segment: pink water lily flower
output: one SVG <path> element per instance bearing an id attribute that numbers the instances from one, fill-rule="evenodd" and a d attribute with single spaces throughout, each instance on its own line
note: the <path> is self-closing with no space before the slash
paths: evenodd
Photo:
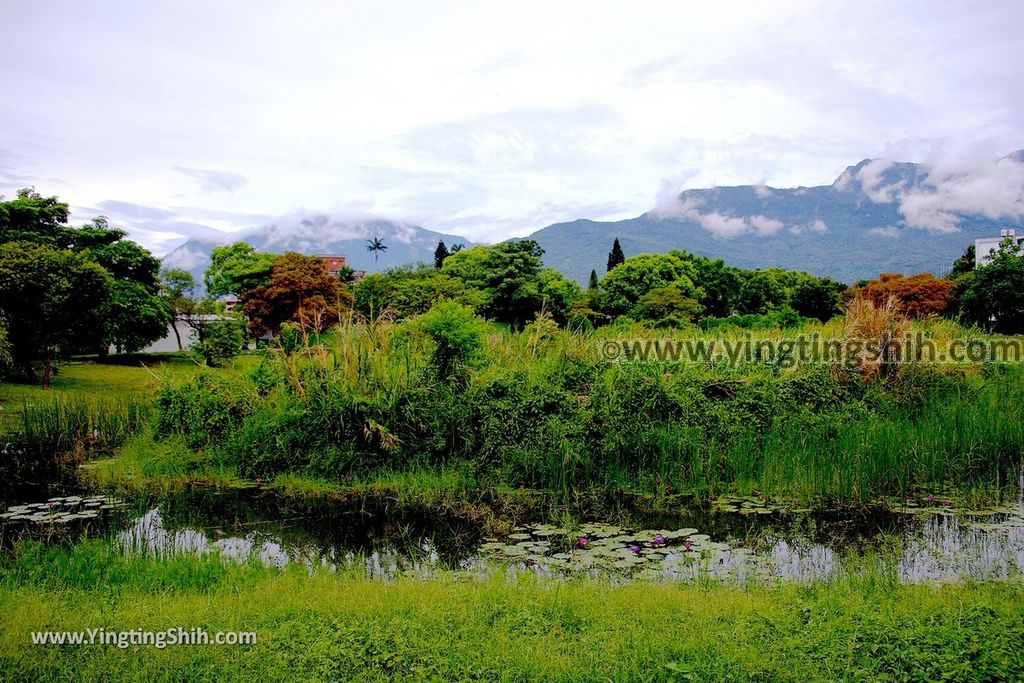
<path id="1" fill-rule="evenodd" d="M 586 537 L 580 537 L 578 540 L 578 545 L 581 547 L 585 547 L 588 545 L 589 541 Z"/>
<path id="2" fill-rule="evenodd" d="M 653 539 L 653 543 L 657 545 L 661 545 L 665 543 L 665 539 L 661 536 L 658 536 Z"/>
<path id="3" fill-rule="evenodd" d="M 683 546 L 686 551 L 690 550 L 693 544 L 693 542 L 688 539 L 685 539 L 682 543 Z"/>

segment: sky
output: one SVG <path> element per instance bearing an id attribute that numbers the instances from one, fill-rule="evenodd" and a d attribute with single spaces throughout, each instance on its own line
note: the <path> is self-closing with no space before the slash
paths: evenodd
<path id="1" fill-rule="evenodd" d="M 0 18 L 0 195 L 28 186 L 71 203 L 74 223 L 102 214 L 160 256 L 190 237 L 249 229 L 295 211 L 329 211 L 335 215 L 390 218 L 488 243 L 576 218 L 613 220 L 639 215 L 682 189 L 737 184 L 789 187 L 832 183 L 846 167 L 868 157 L 922 162 L 955 169 L 951 159 L 991 160 L 1024 147 L 1024 8 L 1021 2 L 595 2 L 231 2 L 227 1 L 3 2 Z"/>

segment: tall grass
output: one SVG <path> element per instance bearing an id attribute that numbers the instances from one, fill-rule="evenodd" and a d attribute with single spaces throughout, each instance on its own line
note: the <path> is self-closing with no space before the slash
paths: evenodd
<path id="1" fill-rule="evenodd" d="M 127 438 L 147 425 L 152 420 L 153 410 L 150 401 L 132 396 L 113 397 L 100 399 L 77 396 L 70 396 L 23 403 L 19 428 L 5 436 L 6 445 L 0 467 L 9 482 L 58 475 L 67 461 L 82 460 L 89 452 L 109 452 L 123 444 Z"/>
<path id="2" fill-rule="evenodd" d="M 295 353 L 269 351 L 252 373 L 234 378 L 203 376 L 182 385 L 165 384 L 158 396 L 157 435 L 184 439 L 188 446 L 249 476 L 306 475 L 337 481 L 370 480 L 387 473 L 454 469 L 481 485 L 548 489 L 566 494 L 593 489 L 665 488 L 712 493 L 735 489 L 777 493 L 809 501 L 857 503 L 944 487 L 994 487 L 1017 480 L 1024 443 L 1021 415 L 1024 375 L 1020 368 L 911 365 L 887 367 L 884 371 L 820 365 L 784 369 L 776 364 L 751 362 L 737 365 L 603 362 L 599 350 L 602 340 L 653 335 L 639 326 L 614 326 L 591 333 L 568 332 L 541 319 L 518 334 L 495 327 L 486 333 L 484 357 L 473 363 L 463 381 L 448 381 L 432 372 L 430 344 L 414 322 L 342 326 L 320 340 L 322 345 Z M 824 336 L 877 336 L 906 328 L 906 322 L 875 308 L 810 329 Z M 778 338 L 778 330 L 657 331 L 661 338 Z M 968 333 L 948 323 L 919 323 L 948 336 Z"/>

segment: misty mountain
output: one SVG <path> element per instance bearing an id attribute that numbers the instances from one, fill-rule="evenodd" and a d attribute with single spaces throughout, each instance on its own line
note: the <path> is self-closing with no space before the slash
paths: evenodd
<path id="1" fill-rule="evenodd" d="M 352 268 L 369 272 L 381 271 L 400 265 L 422 262 L 433 263 L 434 252 L 439 241 L 443 240 L 447 245 L 460 244 L 470 247 L 474 244 L 462 237 L 439 233 L 411 224 L 377 219 L 371 220 L 356 220 L 332 217 L 325 214 L 286 217 L 258 228 L 238 233 L 227 233 L 214 239 L 193 237 L 163 258 L 163 266 L 169 268 L 181 268 L 193 274 L 201 284 L 204 270 L 209 266 L 212 248 L 238 241 L 246 241 L 258 250 L 274 253 L 293 251 L 308 255 L 344 255 Z M 367 251 L 366 240 L 379 237 L 387 248 L 375 261 L 374 254 Z"/>
<path id="2" fill-rule="evenodd" d="M 627 256 L 680 249 L 704 256 L 719 257 L 732 265 L 750 268 L 776 266 L 825 275 L 847 282 L 876 277 L 882 272 L 944 274 L 976 237 L 997 236 L 1000 228 L 1024 229 L 1024 149 L 993 162 L 944 167 L 866 159 L 846 169 L 831 185 L 782 189 L 755 185 L 687 190 L 664 201 L 652 211 L 635 218 L 609 222 L 579 220 L 551 225 L 529 235 L 545 249 L 544 262 L 584 284 L 593 268 L 603 277 L 611 242 L 617 237 Z"/>

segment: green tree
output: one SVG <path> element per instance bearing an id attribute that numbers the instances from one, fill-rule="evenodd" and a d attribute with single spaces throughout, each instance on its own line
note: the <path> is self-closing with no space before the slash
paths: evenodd
<path id="1" fill-rule="evenodd" d="M 974 270 L 976 257 L 974 244 L 970 244 L 966 249 L 962 255 L 955 260 L 951 269 L 947 276 L 947 279 L 954 280 Z"/>
<path id="2" fill-rule="evenodd" d="M 19 241 L 26 241 L 66 249 L 70 229 L 67 225 L 70 207 L 55 197 L 43 197 L 32 188 L 18 190 L 16 199 L 5 201 L 0 195 L 0 243 Z"/>
<path id="3" fill-rule="evenodd" d="M 625 261 L 625 257 L 619 242 L 618 238 L 615 238 L 611 249 L 608 256 L 607 263 L 606 272 L 610 272 L 617 266 L 621 264 Z"/>
<path id="4" fill-rule="evenodd" d="M 953 294 L 956 308 L 964 319 L 975 324 L 1001 333 L 1012 334 L 1024 333 L 1024 255 L 1012 239 L 1005 239 L 988 263 L 974 269 L 959 279 Z"/>
<path id="5" fill-rule="evenodd" d="M 823 322 L 827 321 L 839 313 L 842 300 L 842 294 L 846 289 L 845 285 L 833 281 L 829 278 L 816 278 L 808 275 L 794 286 L 790 299 L 789 304 L 800 316 L 817 319 Z"/>
<path id="6" fill-rule="evenodd" d="M 370 273 L 355 286 L 353 307 L 364 315 L 374 320 L 385 313 L 398 317 L 406 317 L 426 312 L 437 302 L 445 299 L 457 301 L 475 308 L 480 307 L 484 301 L 482 292 L 468 288 L 463 282 L 445 273 L 429 267 L 414 268 L 406 266 L 391 269 L 383 273 Z"/>
<path id="7" fill-rule="evenodd" d="M 44 388 L 48 388 L 54 364 L 61 357 L 81 347 L 94 347 L 103 343 L 106 334 L 104 323 L 114 279 L 104 268 L 80 254 L 44 245 L 21 241 L 0 244 L 0 315 L 9 334 L 13 370 L 30 381 L 35 381 L 37 367 L 42 366 Z"/>
<path id="8" fill-rule="evenodd" d="M 254 247 L 244 242 L 237 242 L 227 246 L 215 247 L 211 254 L 211 263 L 204 275 L 204 281 L 207 293 L 212 297 L 217 297 L 234 294 L 240 297 L 248 291 L 268 284 L 272 265 L 277 257 L 273 254 L 256 251 Z"/>
<path id="9" fill-rule="evenodd" d="M 479 246 L 454 253 L 446 259 L 441 272 L 461 281 L 466 287 L 480 291 L 484 300 L 479 309 L 482 314 L 495 320 L 508 323 L 515 329 L 520 329 L 535 316 L 547 304 L 554 314 L 556 309 L 561 312 L 561 299 L 555 301 L 562 292 L 572 292 L 572 287 L 557 281 L 563 277 L 552 271 L 542 277 L 541 248 L 534 240 L 519 240 L 488 246 Z M 569 308 L 565 309 L 560 315 L 567 315 Z"/>
<path id="10" fill-rule="evenodd" d="M 703 294 L 694 284 L 693 280 L 697 272 L 692 263 L 687 260 L 681 252 L 672 252 L 668 254 L 641 254 L 627 259 L 607 274 L 600 283 L 603 291 L 602 302 L 602 310 L 609 315 L 616 316 L 629 314 L 642 296 L 653 290 L 671 286 L 675 286 L 687 298 L 698 300 Z"/>
<path id="11" fill-rule="evenodd" d="M 111 344 L 123 351 L 137 352 L 151 342 L 164 336 L 170 315 L 158 293 L 159 261 L 141 246 L 127 239 L 125 231 L 110 227 L 105 218 L 100 217 L 77 229 L 66 225 L 67 207 L 54 197 L 44 198 L 31 190 L 20 190 L 16 200 L 0 203 L 0 237 L 70 251 L 100 265 L 113 277 L 98 328 L 103 334 L 82 336 L 78 348 L 65 347 L 64 352 L 104 352 Z"/>
<path id="12" fill-rule="evenodd" d="M 675 284 L 648 291 L 639 298 L 631 313 L 631 317 L 654 321 L 658 321 L 672 318 L 687 321 L 692 321 L 701 313 L 702 307 L 696 299 L 689 296 Z"/>
<path id="13" fill-rule="evenodd" d="M 588 290 L 595 290 L 599 289 L 599 279 L 594 268 L 593 268 L 589 277 L 588 286 Z"/>
<path id="14" fill-rule="evenodd" d="M 737 309 L 743 314 L 764 314 L 776 310 L 786 301 L 785 292 L 775 273 L 770 270 L 759 270 L 744 272 L 737 302 Z"/>
<path id="15" fill-rule="evenodd" d="M 161 295 L 171 315 L 172 320 L 171 325 L 180 351 L 184 349 L 180 332 L 179 323 L 198 332 L 208 316 L 214 313 L 214 304 L 208 297 L 200 298 L 198 294 L 198 285 L 191 273 L 180 269 L 168 269 L 161 272 Z"/>
<path id="16" fill-rule="evenodd" d="M 443 265 L 444 261 L 450 254 L 448 249 L 443 240 L 438 243 L 434 256 L 435 269 L 440 269 Z"/>

